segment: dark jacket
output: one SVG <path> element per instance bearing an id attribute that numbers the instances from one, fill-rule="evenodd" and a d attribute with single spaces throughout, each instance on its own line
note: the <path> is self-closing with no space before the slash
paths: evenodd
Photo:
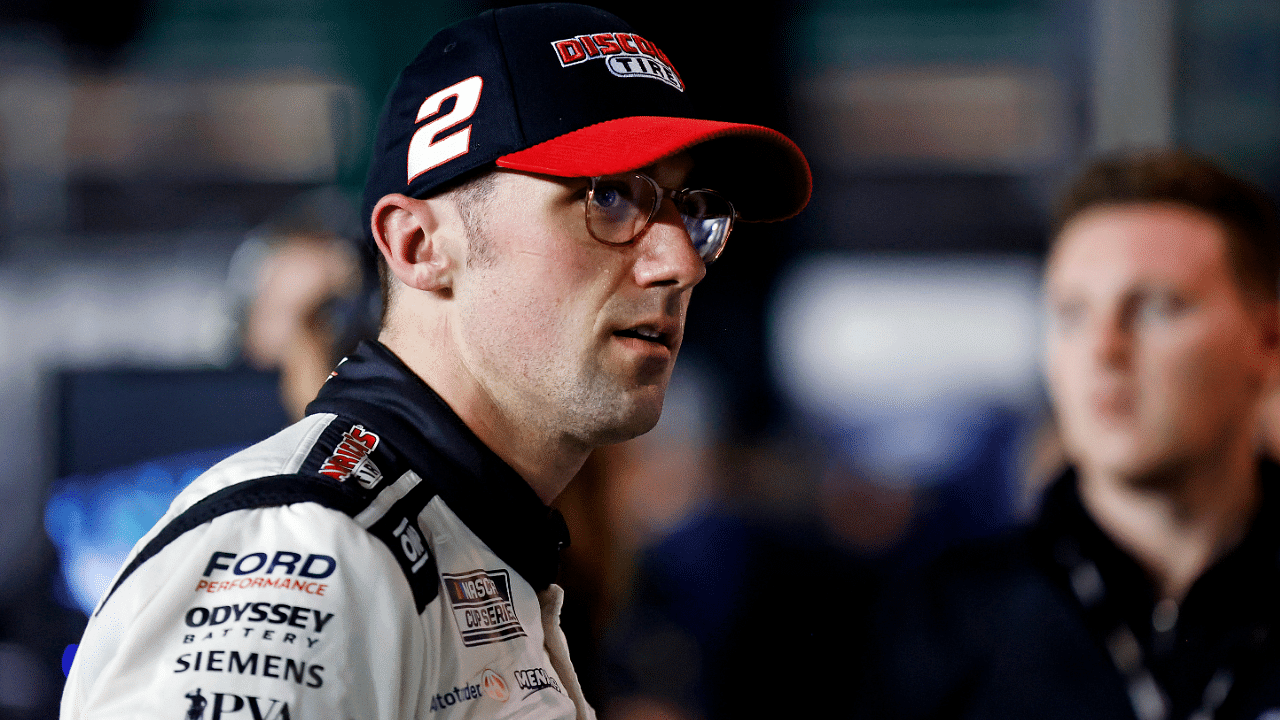
<path id="1" fill-rule="evenodd" d="M 1097 527 L 1080 502 L 1075 474 L 1068 470 L 1046 493 L 1038 519 L 1032 525 L 949 551 L 892 583 L 876 616 L 870 667 L 856 702 L 863 716 L 881 718 L 983 718 L 1131 720 L 1138 716 L 1129 696 L 1165 707 L 1166 714 L 1143 715 L 1183 720 L 1204 707 L 1216 719 L 1280 718 L 1280 466 L 1262 462 L 1263 499 L 1257 517 L 1241 543 L 1198 578 L 1176 613 L 1171 629 L 1168 604 L 1157 613 L 1157 598 L 1144 571 Z"/>

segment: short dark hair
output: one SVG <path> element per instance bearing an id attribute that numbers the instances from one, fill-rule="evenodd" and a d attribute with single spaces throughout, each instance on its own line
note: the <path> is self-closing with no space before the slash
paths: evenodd
<path id="1" fill-rule="evenodd" d="M 1066 226 L 1084 211 L 1100 206 L 1157 203 L 1173 203 L 1200 212 L 1218 221 L 1224 227 L 1229 258 L 1242 290 L 1268 298 L 1275 298 L 1280 284 L 1280 224 L 1274 203 L 1260 188 L 1228 172 L 1209 159 L 1181 149 L 1170 149 L 1123 153 L 1096 158 L 1080 172 L 1059 197 L 1051 238 L 1054 245 Z"/>

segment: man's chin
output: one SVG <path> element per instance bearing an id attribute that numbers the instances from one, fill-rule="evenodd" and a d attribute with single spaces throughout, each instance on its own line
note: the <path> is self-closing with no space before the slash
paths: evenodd
<path id="1" fill-rule="evenodd" d="M 658 412 L 648 413 L 630 418 L 628 422 L 616 428 L 611 440 L 604 444 L 614 444 L 627 441 L 648 433 L 656 426 L 660 417 L 660 409 Z"/>
<path id="2" fill-rule="evenodd" d="M 1153 491 L 1167 489 L 1177 484 L 1183 476 L 1183 463 L 1165 453 L 1159 453 L 1146 449 L 1141 450 L 1134 448 L 1124 452 L 1117 452 L 1105 455 L 1099 454 L 1092 456 L 1089 462 L 1082 464 L 1098 475 L 1129 489 L 1141 491 Z"/>
<path id="3" fill-rule="evenodd" d="M 593 435 L 591 445 L 610 445 L 631 440 L 652 430 L 661 418 L 662 401 L 660 396 L 656 401 L 651 399 L 632 403 L 610 421 L 602 424 Z"/>
<path id="4" fill-rule="evenodd" d="M 1152 463 L 1152 454 L 1133 433 L 1118 431 L 1099 431 L 1095 428 L 1093 432 L 1079 433 L 1069 442 L 1068 455 L 1079 470 L 1112 478 L 1124 478 L 1142 474 L 1145 467 Z"/>

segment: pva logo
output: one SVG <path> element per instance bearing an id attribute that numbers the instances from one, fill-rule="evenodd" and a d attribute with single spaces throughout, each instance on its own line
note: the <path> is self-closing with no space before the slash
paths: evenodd
<path id="1" fill-rule="evenodd" d="M 224 693 L 213 693 L 212 708 L 207 720 L 220 720 L 225 717 L 234 720 L 291 720 L 288 703 L 282 700 Z M 209 702 L 199 688 L 185 695 L 190 702 L 185 715 L 186 720 L 205 720 Z"/>
<path id="2" fill-rule="evenodd" d="M 378 446 L 380 438 L 377 434 L 366 430 L 360 425 L 353 425 L 350 430 L 343 434 L 343 438 L 323 464 L 319 472 L 340 482 L 354 476 L 363 488 L 372 489 L 382 480 L 382 473 L 369 456 Z"/>
<path id="3" fill-rule="evenodd" d="M 551 43 L 563 68 L 595 59 L 603 59 L 609 71 L 617 77 L 646 77 L 659 80 L 682 92 L 684 88 L 682 79 L 668 58 L 657 46 L 638 35 L 627 33 L 596 33 L 558 40 Z"/>

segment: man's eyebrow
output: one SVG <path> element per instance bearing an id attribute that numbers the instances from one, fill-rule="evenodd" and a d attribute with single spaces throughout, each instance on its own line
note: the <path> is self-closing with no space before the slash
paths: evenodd
<path id="1" fill-rule="evenodd" d="M 685 186 L 694 172 L 696 163 L 686 153 L 681 160 L 678 155 L 659 159 L 659 160 L 636 171 L 647 175 L 659 181 L 659 185 L 664 185 L 661 179 L 657 177 L 657 172 L 660 166 L 665 162 L 666 166 L 676 179 L 672 188 L 677 189 Z"/>

